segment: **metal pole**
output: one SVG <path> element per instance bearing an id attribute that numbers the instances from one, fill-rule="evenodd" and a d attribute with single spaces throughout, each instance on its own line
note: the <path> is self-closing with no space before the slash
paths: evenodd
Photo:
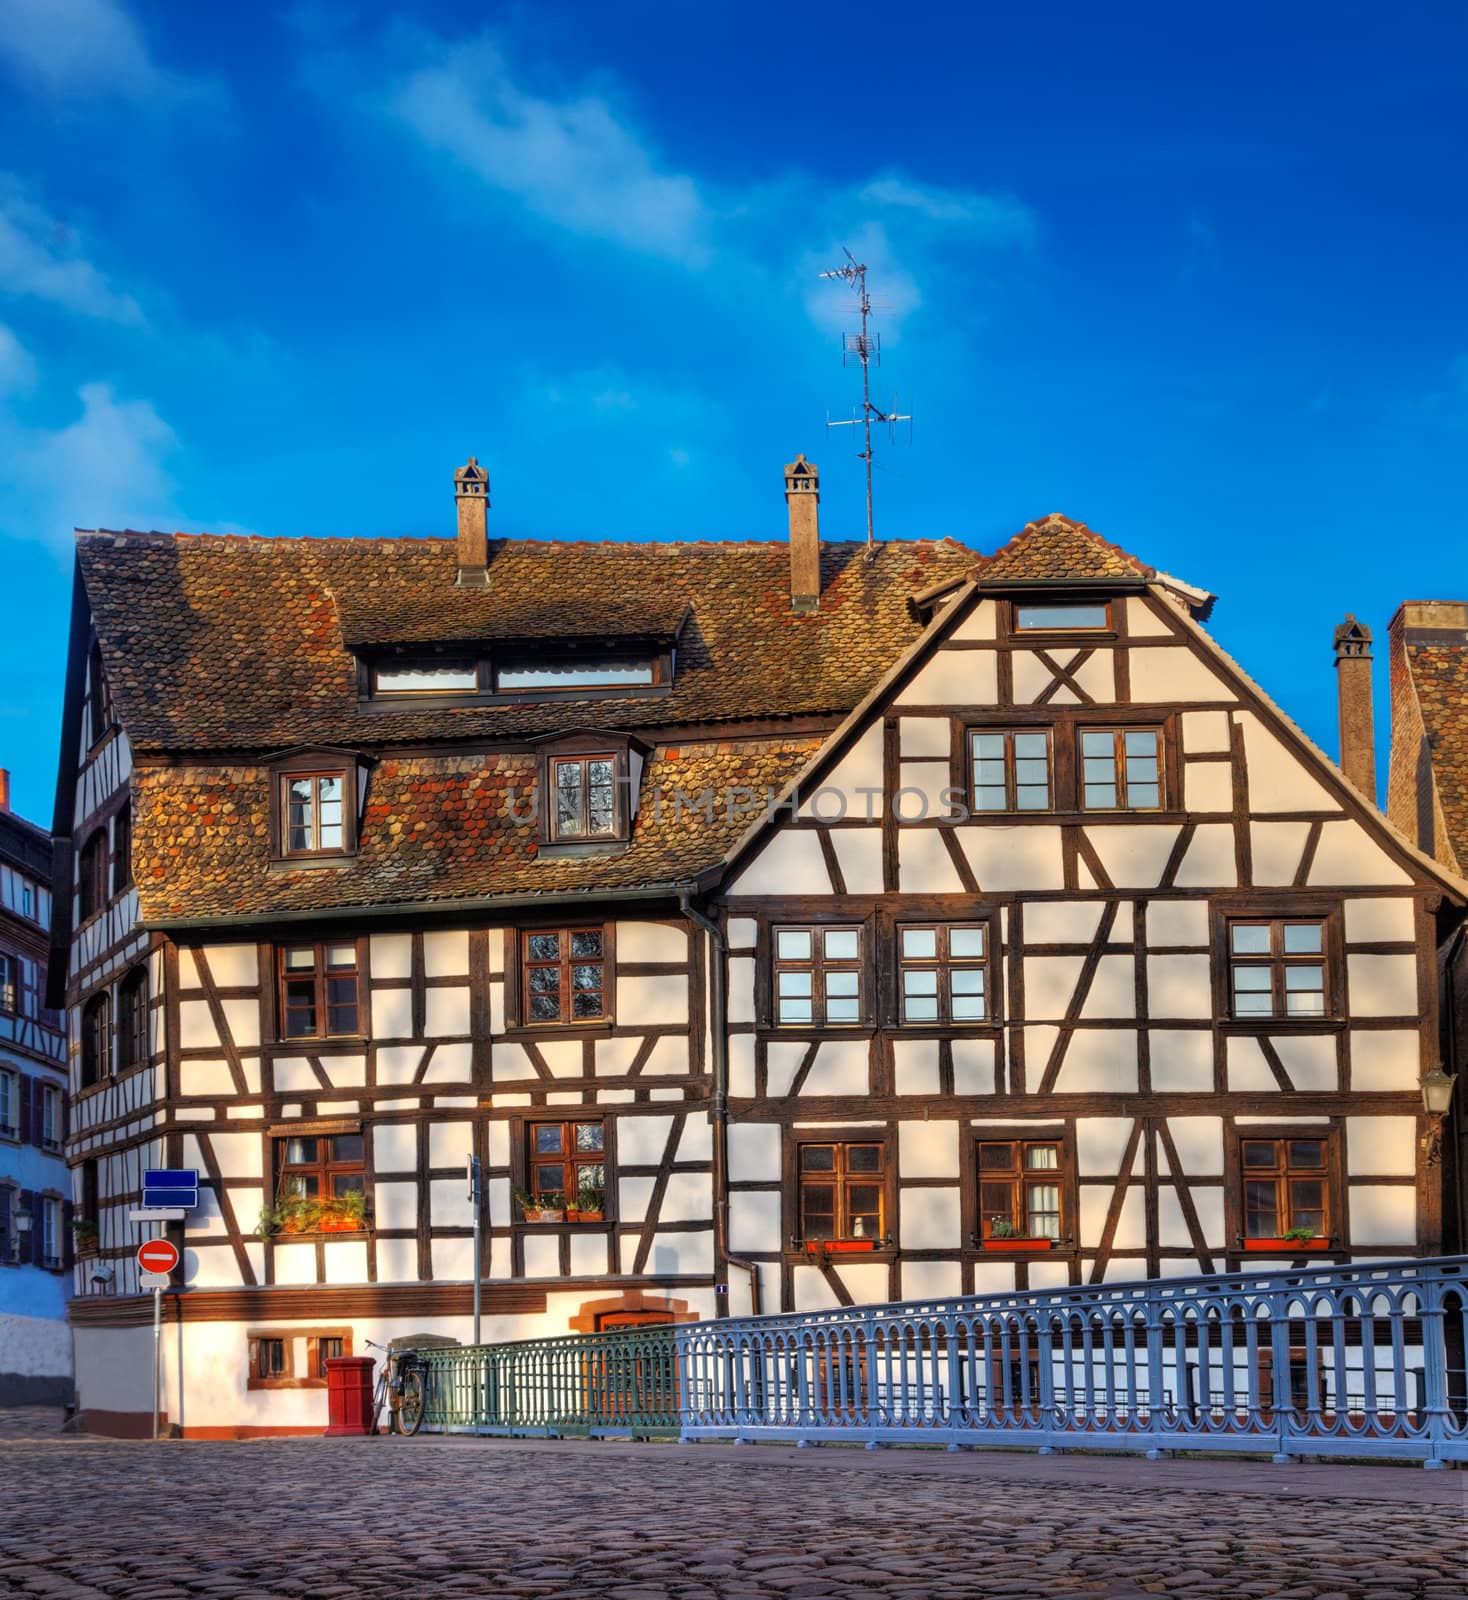
<path id="1" fill-rule="evenodd" d="M 154 1301 L 153 1336 L 153 1387 L 152 1410 L 152 1437 L 156 1442 L 159 1437 L 161 1338 L 161 1286 L 153 1289 Z"/>
<path id="2" fill-rule="evenodd" d="M 478 1157 L 471 1154 L 468 1159 L 469 1196 L 474 1209 L 473 1256 L 473 1342 L 476 1347 L 481 1343 L 481 1258 L 483 1213 L 481 1174 L 481 1167 Z"/>

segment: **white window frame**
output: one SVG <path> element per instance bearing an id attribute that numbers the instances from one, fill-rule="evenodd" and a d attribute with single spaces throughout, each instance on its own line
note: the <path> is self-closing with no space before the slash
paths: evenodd
<path id="1" fill-rule="evenodd" d="M 55 1085 L 43 1083 L 41 1087 L 42 1093 L 42 1117 L 41 1140 L 43 1148 L 51 1150 L 60 1150 L 62 1143 L 62 1105 L 60 1089 Z"/>

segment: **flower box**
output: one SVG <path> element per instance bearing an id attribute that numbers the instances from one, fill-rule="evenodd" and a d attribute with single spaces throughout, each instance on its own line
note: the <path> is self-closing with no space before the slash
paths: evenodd
<path id="1" fill-rule="evenodd" d="M 1034 1252 L 1048 1251 L 1053 1248 L 1054 1241 L 1048 1238 L 1015 1237 L 1013 1238 L 987 1238 L 982 1241 L 982 1246 L 986 1251 L 1005 1252 L 1016 1251 L 1029 1253 Z"/>
<path id="2" fill-rule="evenodd" d="M 604 1212 L 600 1210 L 579 1209 L 574 1215 L 574 1220 L 581 1222 L 604 1222 Z"/>
<path id="3" fill-rule="evenodd" d="M 1290 1255 L 1305 1252 L 1321 1252 L 1332 1248 L 1329 1236 L 1317 1236 L 1307 1239 L 1289 1239 L 1281 1237 L 1259 1238 L 1246 1238 L 1242 1243 L 1246 1253 L 1267 1253 L 1273 1255 Z"/>
<path id="4" fill-rule="evenodd" d="M 849 1240 L 815 1240 L 805 1241 L 804 1250 L 809 1254 L 830 1253 L 869 1253 L 877 1250 L 879 1241 L 872 1239 L 853 1239 Z"/>
<path id="5" fill-rule="evenodd" d="M 323 1214 L 317 1224 L 317 1230 L 321 1232 L 349 1231 L 354 1232 L 362 1231 L 363 1221 L 347 1215 L 335 1214 Z"/>
<path id="6" fill-rule="evenodd" d="M 527 1223 L 562 1223 L 565 1219 L 565 1213 L 562 1209 L 539 1208 L 525 1208 L 524 1216 Z"/>

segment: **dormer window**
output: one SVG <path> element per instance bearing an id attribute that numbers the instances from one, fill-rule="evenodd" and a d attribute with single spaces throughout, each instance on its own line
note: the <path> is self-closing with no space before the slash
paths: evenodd
<path id="1" fill-rule="evenodd" d="M 630 842 L 646 748 L 626 735 L 586 730 L 552 737 L 540 745 L 537 783 L 541 854 L 548 856 L 605 853 L 623 848 Z"/>
<path id="2" fill-rule="evenodd" d="M 651 657 L 587 658 L 557 662 L 511 661 L 496 667 L 494 674 L 495 691 L 501 693 L 517 691 L 552 692 L 591 688 L 654 686 L 660 681 L 658 661 Z"/>
<path id="3" fill-rule="evenodd" d="M 357 825 L 365 789 L 365 767 L 352 752 L 329 748 L 298 751 L 273 763 L 272 804 L 275 856 L 281 865 L 306 865 L 318 860 L 327 863 L 352 856 L 357 848 Z"/>
<path id="4" fill-rule="evenodd" d="M 1067 632 L 1104 631 L 1110 627 L 1109 606 L 1105 601 L 1090 603 L 1015 603 L 1014 612 L 1015 632 Z"/>
<path id="5" fill-rule="evenodd" d="M 417 696 L 447 694 L 476 693 L 480 687 L 480 669 L 476 660 L 446 660 L 399 661 L 374 667 L 372 674 L 372 693 L 378 696 Z"/>

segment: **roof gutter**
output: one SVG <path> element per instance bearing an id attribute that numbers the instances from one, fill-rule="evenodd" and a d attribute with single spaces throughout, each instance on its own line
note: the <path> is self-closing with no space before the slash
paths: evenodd
<path id="1" fill-rule="evenodd" d="M 148 930 L 166 933 L 205 933 L 217 930 L 311 924 L 367 918 L 383 921 L 489 912 L 522 910 L 537 907 L 583 906 L 591 900 L 620 904 L 681 898 L 687 883 L 664 883 L 644 886 L 599 888 L 553 893 L 484 896 L 446 900 L 409 901 L 281 911 L 266 911 L 202 917 L 170 916 L 142 916 L 139 923 Z"/>

